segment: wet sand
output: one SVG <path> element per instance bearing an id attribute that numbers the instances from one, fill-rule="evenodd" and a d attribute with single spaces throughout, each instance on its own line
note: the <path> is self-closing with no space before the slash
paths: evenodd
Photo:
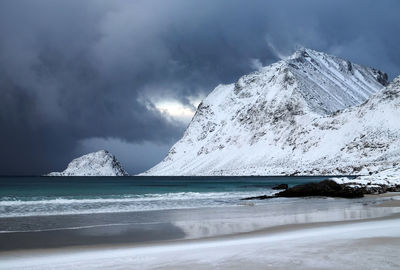
<path id="1" fill-rule="evenodd" d="M 398 258 L 400 254 L 400 212 L 398 194 L 371 195 L 364 199 L 356 200 L 318 198 L 314 199 L 278 200 L 265 205 L 243 206 L 224 208 L 197 209 L 143 213 L 127 213 L 62 217 L 40 217 L 41 222 L 52 225 L 40 225 L 45 231 L 4 233 L 0 233 L 0 269 L 44 269 L 48 268 L 65 269 L 189 269 L 239 269 L 245 268 L 253 269 L 400 269 Z M 24 228 L 28 222 L 39 221 L 33 218 L 9 218 L 6 225 L 2 223 L 3 229 L 8 226 Z M 109 224 L 117 220 L 126 224 Z M 61 227 L 54 230 L 50 229 L 54 224 Z M 65 228 L 74 225 L 80 228 Z M 64 224 L 68 219 L 70 224 Z"/>
<path id="2" fill-rule="evenodd" d="M 376 206 L 378 207 L 400 207 L 400 200 L 389 200 L 391 201 L 386 201 L 381 203 Z"/>
<path id="3" fill-rule="evenodd" d="M 366 194 L 365 197 L 370 198 L 382 198 L 395 197 L 400 196 L 400 192 L 386 192 L 388 193 L 376 194 Z"/>
<path id="4" fill-rule="evenodd" d="M 130 245 L 113 245 L 94 247 L 84 247 L 8 252 L 0 253 L 0 269 L 20 269 L 26 267 L 30 269 L 46 269 L 46 267 L 61 269 L 160 269 L 241 269 L 245 267 L 251 269 L 399 269 L 400 265 L 398 261 L 400 242 L 400 217 L 396 215 L 390 217 L 351 222 L 341 222 L 310 224 L 300 224 L 277 228 L 272 228 L 256 232 L 197 240 L 170 241 L 161 243 Z"/>
<path id="5" fill-rule="evenodd" d="M 240 205 L 231 207 L 169 210 L 141 212 L 107 213 L 55 216 L 43 216 L 0 218 L 0 252 L 13 250 L 55 248 L 74 246 L 92 246 L 148 243 L 165 241 L 209 238 L 268 230 L 283 230 L 299 225 L 307 227 L 312 226 L 316 223 L 337 222 L 350 222 L 385 217 L 398 213 L 400 209 L 394 210 L 390 207 L 384 208 L 370 207 L 387 202 L 390 198 L 377 198 L 355 200 L 314 198 L 310 199 L 278 199 L 267 202 L 258 202 L 251 206 Z"/>
<path id="6" fill-rule="evenodd" d="M 183 238 L 185 234 L 178 228 L 170 224 L 149 224 L 145 227 L 134 224 L 130 225 L 120 224 L 122 225 L 102 226 L 88 228 L 72 229 L 63 229 L 46 231 L 30 232 L 0 233 L 0 251 L 27 249 L 34 249 L 53 248 L 73 246 L 96 245 L 107 244 L 140 243 L 145 242 L 160 241 Z"/>
<path id="7" fill-rule="evenodd" d="M 385 200 L 385 201 L 375 205 L 377 206 L 375 207 L 400 207 L 400 192 L 388 192 L 388 193 L 373 195 L 367 195 L 368 197 L 373 198 L 388 198 L 391 200 Z"/>

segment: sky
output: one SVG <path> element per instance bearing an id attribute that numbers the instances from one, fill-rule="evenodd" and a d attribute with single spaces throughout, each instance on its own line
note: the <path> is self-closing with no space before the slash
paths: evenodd
<path id="1" fill-rule="evenodd" d="M 136 174 L 148 169 L 163 159 L 172 145 L 181 137 L 200 101 L 218 85 L 235 82 L 239 77 L 286 57 L 300 47 L 306 47 L 336 55 L 357 63 L 377 68 L 388 73 L 391 80 L 400 73 L 400 1 L 396 0 L 282 0 L 278 1 L 198 0 L 112 0 L 68 0 L 1 0 L 0 8 L 0 175 L 36 175 L 63 170 L 72 159 L 89 152 L 106 149 L 113 153 L 129 173 Z"/>

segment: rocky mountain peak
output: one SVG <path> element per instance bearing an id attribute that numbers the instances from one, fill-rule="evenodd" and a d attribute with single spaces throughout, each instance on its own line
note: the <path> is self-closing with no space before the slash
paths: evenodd
<path id="1" fill-rule="evenodd" d="M 317 66 L 322 62 L 324 62 L 329 65 L 329 62 L 333 60 L 333 61 L 338 63 L 338 68 L 340 72 L 344 72 L 349 74 L 356 75 L 355 73 L 354 64 L 348 60 L 343 59 L 339 57 L 327 54 L 328 53 L 320 52 L 304 47 L 299 49 L 286 60 L 289 65 L 295 68 L 296 63 L 303 63 L 308 62 L 313 64 Z M 368 68 L 372 73 L 377 81 L 383 86 L 385 86 L 389 83 L 387 74 L 379 70 L 372 68 Z"/>
<path id="2" fill-rule="evenodd" d="M 109 151 L 105 150 L 102 150 L 95 152 L 84 155 L 73 160 L 68 164 L 67 169 L 62 172 L 53 172 L 47 175 L 49 176 L 127 176 L 128 174 L 122 167 L 114 155 L 112 155 Z"/>
<path id="3" fill-rule="evenodd" d="M 384 118 L 397 112 L 395 103 L 389 102 L 385 105 L 382 99 L 374 98 L 384 93 L 392 93 L 394 100 L 398 100 L 395 96 L 399 78 L 382 91 L 387 82 L 387 75 L 375 69 L 359 65 L 338 57 L 308 49 L 302 48 L 288 58 L 241 77 L 236 83 L 218 86 L 204 99 L 183 136 L 171 149 L 167 157 L 160 163 L 144 174 L 151 175 L 246 175 L 257 174 L 261 175 L 302 173 L 307 174 L 335 174 L 357 172 L 361 171 L 363 166 L 373 167 L 377 158 L 391 149 L 390 145 L 400 137 L 396 121 Z M 377 131 L 374 125 L 387 125 L 384 132 Z M 356 160 L 364 160 L 362 167 L 351 164 Z"/>

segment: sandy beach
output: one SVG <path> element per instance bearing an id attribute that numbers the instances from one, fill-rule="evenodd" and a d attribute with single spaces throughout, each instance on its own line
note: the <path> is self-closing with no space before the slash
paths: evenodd
<path id="1" fill-rule="evenodd" d="M 284 206 L 288 209 L 286 214 L 279 205 L 242 206 L 217 209 L 187 210 L 181 214 L 186 217 L 189 210 L 200 219 L 180 221 L 178 212 L 171 211 L 167 216 L 174 216 L 175 222 L 170 222 L 186 236 L 173 234 L 168 237 L 169 228 L 161 226 L 153 229 L 165 231 L 163 238 L 156 234 L 148 241 L 138 241 L 138 231 L 125 227 L 116 233 L 116 226 L 100 226 L 102 238 L 83 237 L 81 230 L 70 230 L 70 234 L 64 234 L 66 230 L 61 228 L 63 237 L 51 238 L 52 231 L 25 234 L 19 233 L 9 236 L 8 243 L 12 243 L 12 237 L 26 243 L 38 242 L 29 249 L 16 246 L 3 249 L 0 253 L 0 269 L 189 269 L 241 269 L 245 267 L 253 269 L 399 269 L 400 265 L 398 261 L 400 242 L 400 218 L 399 195 L 395 194 L 376 196 L 369 196 L 359 201 L 339 199 L 300 199 Z M 75 244 L 67 243 L 64 239 L 82 239 Z M 47 239 L 57 239 L 53 245 L 45 245 Z M 104 237 L 107 229 L 114 237 Z M 271 214 L 259 215 L 265 211 L 272 210 Z M 92 233 L 89 228 L 82 228 L 88 234 Z M 133 234 L 136 241 L 128 241 Z M 228 209 L 230 214 L 223 215 Z M 142 231 L 142 240 L 146 234 Z"/>
<path id="2" fill-rule="evenodd" d="M 395 269 L 400 267 L 398 260 L 400 243 L 400 216 L 375 220 L 369 220 L 361 222 L 315 224 L 314 226 L 306 226 L 300 225 L 273 231 L 260 231 L 255 233 L 208 239 L 141 245 L 116 245 L 91 248 L 87 247 L 11 252 L 6 252 L 1 255 L 0 268 L 5 269 L 125 269 L 240 269 L 247 267 L 254 269 Z"/>

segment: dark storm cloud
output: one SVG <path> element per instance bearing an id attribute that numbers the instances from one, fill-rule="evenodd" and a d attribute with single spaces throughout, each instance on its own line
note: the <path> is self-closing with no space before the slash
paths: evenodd
<path id="1" fill-rule="evenodd" d="M 398 14 L 400 4 L 397 0 L 377 1 L 368 0 L 352 1 L 234 1 L 56 1 L 52 0 L 20 1 L 3 0 L 0 4 L 0 147 L 2 153 L 0 164 L 0 174 L 34 174 L 61 169 L 74 156 L 99 147 L 115 147 L 117 156 L 124 156 L 129 171 L 133 173 L 145 168 L 144 159 L 150 167 L 160 159 L 155 149 L 165 151 L 166 147 L 181 136 L 184 125 L 168 120 L 154 108 L 153 100 L 172 99 L 188 104 L 192 96 L 203 96 L 219 83 L 229 83 L 254 69 L 254 62 L 259 61 L 265 65 L 277 60 L 282 55 L 291 54 L 297 46 L 304 46 L 338 55 L 359 63 L 379 68 L 394 76 L 400 73 L 400 56 L 398 52 L 400 21 Z M 90 140 L 86 146 L 81 143 Z"/>

